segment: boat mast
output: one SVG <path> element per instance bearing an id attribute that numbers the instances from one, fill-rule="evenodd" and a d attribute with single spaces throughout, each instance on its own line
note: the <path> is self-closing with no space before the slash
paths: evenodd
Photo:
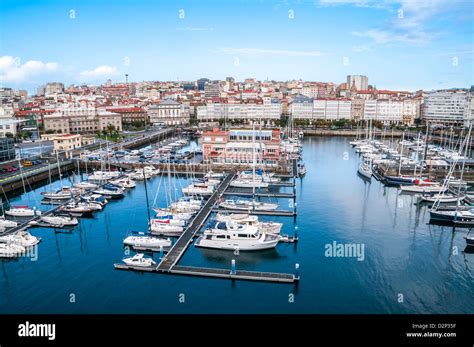
<path id="1" fill-rule="evenodd" d="M 58 171 L 61 187 L 61 189 L 63 188 L 62 177 L 60 165 L 59 160 L 59 151 L 56 151 L 56 155 Z"/>
<path id="2" fill-rule="evenodd" d="M 466 142 L 464 150 L 463 160 L 460 177 L 460 182 L 458 186 L 458 189 L 456 209 L 457 209 L 460 204 L 460 200 L 461 184 L 463 177 L 463 173 L 465 168 L 465 164 L 466 160 L 467 152 L 470 141 L 472 127 L 472 123 L 470 122 L 468 133 L 466 138 Z"/>
<path id="3" fill-rule="evenodd" d="M 25 184 L 24 179 L 24 177 L 22 169 L 21 161 L 21 157 L 19 157 L 18 161 L 20 172 L 20 174 L 24 191 L 25 194 L 27 199 L 27 203 L 29 206 L 29 198 L 27 193 Z"/>
<path id="4" fill-rule="evenodd" d="M 253 206 L 255 209 L 255 164 L 256 166 L 255 159 L 255 121 L 251 124 L 253 124 L 253 130 L 252 134 L 253 138 L 252 144 L 253 144 L 253 156 L 252 175 L 252 192 Z"/>
<path id="5" fill-rule="evenodd" d="M 148 221 L 148 232 L 150 232 L 151 227 L 151 223 L 150 210 L 148 194 L 147 185 L 147 181 L 145 171 L 145 167 L 143 167 L 143 174 L 145 190 L 146 200 L 147 209 Z"/>
<path id="6" fill-rule="evenodd" d="M 399 159 L 399 165 L 398 176 L 401 176 L 401 172 L 402 160 L 403 154 L 404 138 L 405 132 L 402 133 L 402 134 L 401 151 Z"/>

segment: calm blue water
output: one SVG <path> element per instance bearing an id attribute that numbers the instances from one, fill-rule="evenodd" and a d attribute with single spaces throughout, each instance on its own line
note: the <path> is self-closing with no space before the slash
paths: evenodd
<path id="1" fill-rule="evenodd" d="M 304 143 L 304 158 L 310 172 L 297 186 L 299 242 L 295 244 L 279 244 L 275 250 L 259 253 L 241 253 L 238 257 L 223 251 L 207 250 L 191 247 L 179 263 L 185 265 L 230 268 L 231 259 L 235 258 L 239 269 L 284 272 L 293 272 L 295 263 L 300 263 L 301 281 L 298 286 L 286 284 L 261 283 L 142 273 L 115 270 L 112 265 L 124 256 L 122 240 L 128 230 L 146 230 L 146 209 L 143 183 L 139 183 L 123 200 L 111 202 L 91 219 L 81 219 L 80 226 L 70 233 L 58 233 L 46 228 L 31 229 L 31 233 L 43 237 L 37 262 L 26 259 L 0 261 L 0 313 L 470 313 L 474 312 L 474 254 L 464 253 L 466 230 L 427 225 L 429 214 L 426 208 L 413 205 L 416 199 L 409 195 L 398 195 L 397 188 L 386 188 L 374 180 L 369 184 L 356 175 L 358 159 L 344 138 L 305 138 Z M 325 257 L 325 245 L 334 241 L 344 243 L 362 243 L 365 247 L 365 259 Z M 293 233 L 295 224 L 292 217 L 265 217 L 286 223 L 282 233 Z M 149 183 L 152 196 L 156 191 L 161 178 L 155 178 Z M 46 188 L 40 188 L 30 194 L 30 201 L 40 200 L 39 193 Z M 157 200 L 162 207 L 165 203 L 162 192 Z M 24 196 L 13 199 L 13 203 L 27 201 Z M 184 178 L 177 182 L 178 194 L 180 185 L 187 184 Z M 280 199 L 281 205 L 288 209 L 288 200 Z M 75 294 L 76 303 L 69 303 L 70 294 Z M 294 304 L 288 301 L 290 293 L 295 295 Z M 185 303 L 180 303 L 179 294 L 185 294 Z M 403 294 L 404 303 L 398 303 L 399 294 Z M 458 248 L 458 254 L 451 252 L 454 246 Z"/>

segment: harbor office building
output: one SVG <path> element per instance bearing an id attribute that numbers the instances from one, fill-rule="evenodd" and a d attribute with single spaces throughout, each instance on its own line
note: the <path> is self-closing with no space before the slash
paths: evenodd
<path id="1" fill-rule="evenodd" d="M 250 167 L 254 161 L 254 157 L 257 166 L 275 167 L 279 165 L 280 157 L 280 131 L 275 129 L 256 130 L 250 129 L 233 129 L 225 131 L 215 128 L 211 131 L 203 132 L 202 138 L 204 162 L 210 164 Z"/>

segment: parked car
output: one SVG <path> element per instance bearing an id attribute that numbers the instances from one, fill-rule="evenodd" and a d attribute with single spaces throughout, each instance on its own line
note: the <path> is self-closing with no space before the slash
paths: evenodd
<path id="1" fill-rule="evenodd" d="M 22 165 L 24 166 L 22 167 L 28 167 L 33 166 L 33 163 L 30 161 L 24 161 Z"/>
<path id="2" fill-rule="evenodd" d="M 42 161 L 40 160 L 33 160 L 31 161 L 33 165 L 37 165 L 42 164 Z"/>
<path id="3" fill-rule="evenodd" d="M 17 171 L 17 168 L 12 166 L 7 166 L 5 168 L 7 173 L 8 172 L 13 172 Z"/>

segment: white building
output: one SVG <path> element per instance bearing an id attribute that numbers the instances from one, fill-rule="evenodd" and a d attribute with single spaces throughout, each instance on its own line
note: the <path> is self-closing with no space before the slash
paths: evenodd
<path id="1" fill-rule="evenodd" d="M 290 108 L 290 113 L 293 119 L 306 119 L 310 120 L 313 119 L 313 99 L 306 97 L 302 95 L 297 95 L 292 102 Z"/>
<path id="2" fill-rule="evenodd" d="M 241 120 L 248 121 L 258 119 L 273 122 L 279 119 L 282 113 L 282 105 L 278 100 L 272 99 L 266 99 L 261 103 L 242 103 L 234 104 L 212 103 L 197 107 L 197 119 L 201 122 L 207 122 L 218 121 L 219 119 L 234 120 Z"/>
<path id="3" fill-rule="evenodd" d="M 190 119 L 190 115 L 189 106 L 183 104 L 178 102 L 171 99 L 165 99 L 159 104 L 150 106 L 148 110 L 148 117 L 152 124 L 177 125 L 184 125 L 189 123 Z"/>
<path id="4" fill-rule="evenodd" d="M 15 119 L 14 115 L 14 111 L 12 107 L 10 106 L 0 106 L 0 137 L 5 137 L 7 133 L 8 134 L 13 134 L 11 135 L 16 136 L 17 132 L 18 124 L 24 121 L 22 121 Z"/>
<path id="5" fill-rule="evenodd" d="M 460 125 L 465 122 L 468 108 L 471 101 L 470 94 L 464 90 L 451 90 L 449 91 L 436 91 L 427 94 L 424 101 L 424 118 L 428 123 L 450 125 Z"/>

